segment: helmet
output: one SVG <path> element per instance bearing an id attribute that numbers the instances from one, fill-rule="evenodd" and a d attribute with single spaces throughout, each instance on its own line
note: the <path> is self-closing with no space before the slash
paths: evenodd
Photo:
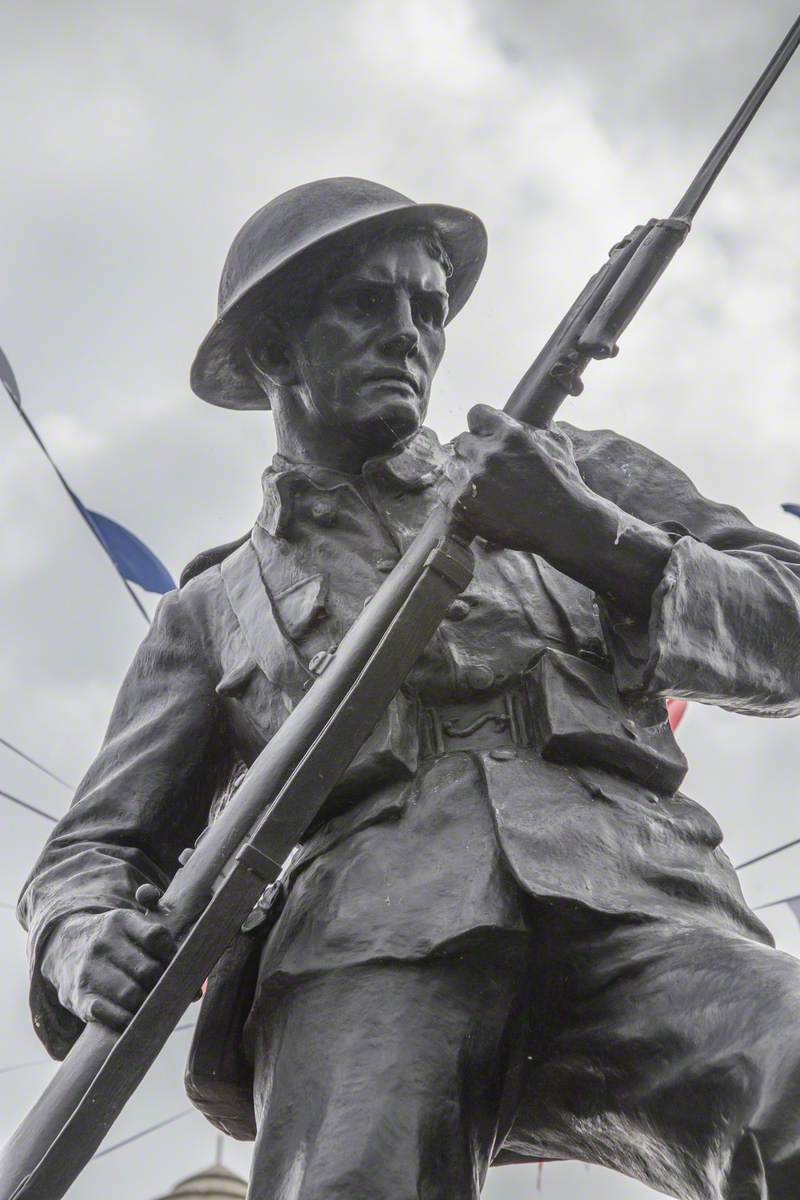
<path id="1" fill-rule="evenodd" d="M 198 350 L 191 372 L 191 386 L 197 395 L 215 405 L 240 409 L 269 409 L 269 400 L 253 378 L 245 355 L 246 333 L 267 304 L 280 302 L 281 293 L 313 256 L 345 237 L 369 236 L 396 228 L 429 228 L 437 233 L 454 269 L 448 281 L 449 303 L 448 321 L 460 310 L 473 290 L 486 256 L 486 230 L 478 217 L 466 210 L 442 205 L 418 204 L 390 188 L 358 178 L 340 177 L 311 182 L 285 192 L 257 211 L 236 235 L 225 262 L 220 283 L 217 319 Z"/>

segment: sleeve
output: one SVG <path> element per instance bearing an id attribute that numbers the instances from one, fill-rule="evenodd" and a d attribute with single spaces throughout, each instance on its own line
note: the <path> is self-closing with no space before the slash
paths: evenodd
<path id="1" fill-rule="evenodd" d="M 47 939 L 61 920 L 77 912 L 97 913 L 120 907 L 134 908 L 134 892 L 145 881 L 164 888 L 178 866 L 177 856 L 201 832 L 226 761 L 224 731 L 202 641 L 179 591 L 162 599 L 150 630 L 135 657 L 119 693 L 102 748 L 79 787 L 70 810 L 55 826 L 19 898 L 19 918 L 29 932 L 30 996 L 34 1026 L 52 1056 L 62 1058 L 82 1030 L 80 1021 L 60 1005 L 55 989 L 40 969 Z"/>
<path id="2" fill-rule="evenodd" d="M 608 431 L 585 432 L 569 428 L 581 472 L 588 485 L 631 515 L 667 531 L 673 539 L 673 549 L 652 602 L 649 620 L 639 619 L 598 597 L 601 615 L 620 690 L 630 695 L 681 697 L 752 715 L 780 717 L 800 715 L 800 547 L 789 540 L 755 527 L 738 509 L 705 499 L 682 471 L 648 449 Z"/>

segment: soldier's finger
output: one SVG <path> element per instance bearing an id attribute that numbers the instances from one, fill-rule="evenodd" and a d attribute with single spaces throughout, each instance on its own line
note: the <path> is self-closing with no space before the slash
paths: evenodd
<path id="1" fill-rule="evenodd" d="M 90 996 L 107 1000 L 129 1012 L 134 1012 L 139 1007 L 150 989 L 138 980 L 135 965 L 128 969 L 106 959 L 101 964 L 95 963 L 90 978 L 90 985 L 86 990 Z"/>
<path id="2" fill-rule="evenodd" d="M 105 1025 L 110 1028 L 119 1031 L 123 1030 L 129 1022 L 132 1014 L 119 1005 L 101 996 L 94 996 L 87 1006 L 87 1015 L 89 1020 Z"/>
<path id="3" fill-rule="evenodd" d="M 485 405 L 477 405 L 468 413 L 468 423 L 473 432 L 482 437 L 492 435 L 497 438 L 501 438 L 505 447 L 512 450 L 520 450 L 529 447 L 534 429 L 522 423 L 501 410 L 497 410 Z"/>
<path id="4" fill-rule="evenodd" d="M 164 963 L 143 951 L 136 945 L 129 943 L 117 946 L 111 953 L 108 961 L 118 968 L 125 978 L 148 990 L 152 988 L 166 968 Z"/>
<path id="5" fill-rule="evenodd" d="M 130 1013 L 136 1012 L 148 995 L 149 990 L 127 975 L 122 975 L 123 982 L 113 991 L 113 1002 Z"/>
<path id="6" fill-rule="evenodd" d="M 176 943 L 172 934 L 166 926 L 159 924 L 153 924 L 147 929 L 141 940 L 142 947 L 154 957 L 163 963 L 168 962 L 174 955 L 177 949 Z"/>
<path id="7" fill-rule="evenodd" d="M 496 409 L 484 404 L 477 404 L 470 409 L 467 415 L 467 422 L 470 432 L 478 436 L 484 436 L 493 432 L 501 425 L 505 415 Z"/>
<path id="8" fill-rule="evenodd" d="M 121 923 L 125 934 L 132 941 L 154 957 L 162 961 L 168 961 L 174 954 L 176 946 L 172 935 L 165 925 L 141 914 L 127 910 Z"/>

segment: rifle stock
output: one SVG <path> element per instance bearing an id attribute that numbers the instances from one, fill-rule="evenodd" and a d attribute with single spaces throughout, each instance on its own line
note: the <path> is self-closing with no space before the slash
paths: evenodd
<path id="1" fill-rule="evenodd" d="M 405 555 L 342 641 L 333 660 L 253 764 L 231 802 L 175 876 L 154 911 L 176 936 L 179 950 L 144 1003 L 121 1035 L 90 1022 L 37 1102 L 7 1144 L 0 1159 L 0 1200 L 60 1200 L 93 1154 L 264 889 L 279 876 L 285 860 L 319 812 L 324 801 L 421 654 L 451 602 L 471 578 L 470 536 L 443 506 L 432 514 Z M 692 216 L 800 40 L 798 19 L 669 220 L 641 225 L 612 249 L 608 261 L 588 283 L 510 397 L 504 411 L 532 425 L 547 427 L 566 396 L 580 394 L 582 373 L 590 360 L 616 354 L 616 341 L 684 239 Z"/>

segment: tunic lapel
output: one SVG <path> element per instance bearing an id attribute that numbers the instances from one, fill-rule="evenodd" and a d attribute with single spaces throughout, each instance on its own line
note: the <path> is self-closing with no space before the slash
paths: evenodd
<path id="1" fill-rule="evenodd" d="M 225 591 L 253 660 L 273 685 L 295 702 L 301 697 L 308 682 L 313 677 L 304 665 L 282 625 L 262 575 L 259 560 L 252 540 L 248 539 L 238 550 L 223 562 L 221 570 Z"/>

